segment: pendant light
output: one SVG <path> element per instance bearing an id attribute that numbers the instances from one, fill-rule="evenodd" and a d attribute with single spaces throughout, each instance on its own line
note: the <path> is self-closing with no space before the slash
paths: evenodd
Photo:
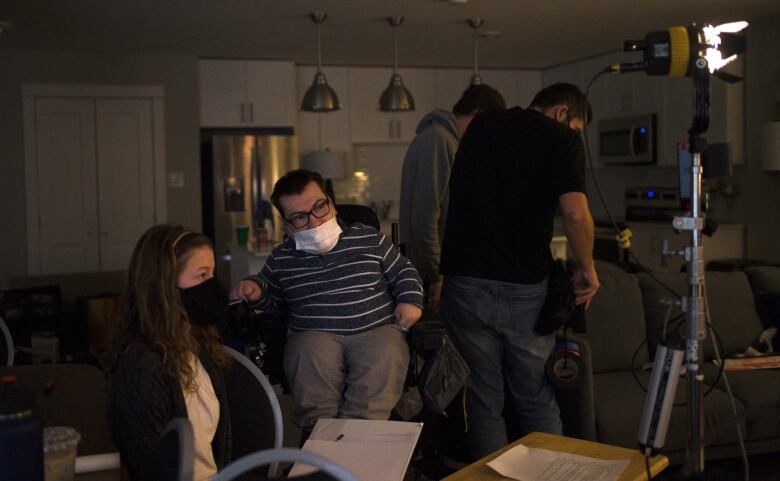
<path id="1" fill-rule="evenodd" d="M 483 25 L 484 21 L 482 18 L 476 17 L 468 20 L 468 23 L 473 30 L 473 72 L 470 83 L 471 86 L 482 85 L 482 80 L 478 72 L 478 29 Z"/>
<path id="2" fill-rule="evenodd" d="M 393 29 L 393 73 L 388 86 L 381 95 L 379 102 L 380 111 L 388 112 L 399 111 L 415 111 L 415 105 L 413 97 L 409 90 L 404 86 L 403 81 L 400 75 L 397 71 L 398 64 L 397 45 L 397 28 L 404 22 L 404 17 L 400 16 L 387 17 L 388 22 Z"/>
<path id="3" fill-rule="evenodd" d="M 328 112 L 335 111 L 340 109 L 340 104 L 336 93 L 328 84 L 325 75 L 322 71 L 321 30 L 321 24 L 326 20 L 327 14 L 320 12 L 315 12 L 310 15 L 311 20 L 317 25 L 317 71 L 314 77 L 313 83 L 307 90 L 303 98 L 301 106 L 301 110 L 309 112 Z"/>

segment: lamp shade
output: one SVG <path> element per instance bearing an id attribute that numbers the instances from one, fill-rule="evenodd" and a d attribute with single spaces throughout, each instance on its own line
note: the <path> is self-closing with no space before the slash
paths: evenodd
<path id="1" fill-rule="evenodd" d="M 313 12 L 310 17 L 317 27 L 317 71 L 314 77 L 313 83 L 307 90 L 304 95 L 301 105 L 301 110 L 309 112 L 328 112 L 335 111 L 340 109 L 340 104 L 337 96 L 334 90 L 328 85 L 327 80 L 322 70 L 321 26 L 328 16 L 322 12 Z"/>
<path id="2" fill-rule="evenodd" d="M 307 90 L 304 95 L 301 106 L 301 110 L 311 112 L 328 112 L 335 111 L 340 109 L 340 104 L 336 93 L 328 84 L 325 76 L 323 72 L 318 70 L 315 75 L 313 83 Z"/>
<path id="3" fill-rule="evenodd" d="M 779 120 L 764 123 L 762 127 L 762 170 L 772 172 L 776 172 L 780 171 L 780 120 Z"/>
<path id="4" fill-rule="evenodd" d="M 301 167 L 319 173 L 324 179 L 338 179 L 346 177 L 347 173 L 346 156 L 345 152 L 326 149 L 325 150 L 313 151 L 306 154 L 301 161 Z"/>
<path id="5" fill-rule="evenodd" d="M 379 102 L 380 111 L 390 112 L 395 111 L 415 111 L 415 105 L 414 99 L 410 91 L 404 85 L 401 76 L 397 74 L 393 74 L 388 86 L 381 95 Z"/>

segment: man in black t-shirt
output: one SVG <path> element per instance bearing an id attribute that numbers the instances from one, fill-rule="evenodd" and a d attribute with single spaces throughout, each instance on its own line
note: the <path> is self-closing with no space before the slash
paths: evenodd
<path id="1" fill-rule="evenodd" d="M 556 84 L 539 91 L 527 110 L 518 107 L 502 111 L 486 112 L 474 119 L 462 140 L 454 162 L 450 184 L 450 200 L 441 256 L 441 272 L 445 278 L 440 309 L 450 335 L 472 370 L 467 397 L 470 454 L 476 460 L 507 444 L 506 427 L 502 416 L 505 379 L 524 430 L 561 434 L 561 423 L 553 392 L 544 375 L 544 365 L 553 348 L 555 336 L 539 336 L 533 330 L 546 295 L 548 274 L 553 260 L 550 248 L 556 207 L 560 208 L 565 233 L 578 262 L 573 278 L 577 303 L 588 305 L 599 285 L 593 262 L 593 223 L 585 193 L 584 153 L 578 132 L 592 116 L 590 106 L 581 91 L 572 84 Z"/>

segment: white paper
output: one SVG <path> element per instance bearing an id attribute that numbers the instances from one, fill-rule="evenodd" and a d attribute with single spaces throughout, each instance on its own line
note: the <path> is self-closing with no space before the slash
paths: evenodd
<path id="1" fill-rule="evenodd" d="M 523 445 L 518 445 L 487 464 L 503 476 L 523 481 L 616 481 L 629 463 L 629 459 L 619 460 L 603 460 L 579 455 L 536 448 L 529 448 Z"/>
<path id="2" fill-rule="evenodd" d="M 422 427 L 420 423 L 346 419 L 319 419 L 310 437 L 303 446 L 303 450 L 318 454 L 346 468 L 362 481 L 402 481 L 404 477 Z M 298 476 L 314 472 L 316 468 L 296 462 L 288 477 Z"/>

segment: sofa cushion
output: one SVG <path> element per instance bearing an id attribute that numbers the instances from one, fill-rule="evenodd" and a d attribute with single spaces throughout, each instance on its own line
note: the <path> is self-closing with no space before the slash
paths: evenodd
<path id="1" fill-rule="evenodd" d="M 594 298 L 586 315 L 587 321 L 587 332 L 583 336 L 591 346 L 592 352 L 593 372 L 598 373 L 631 369 L 631 359 L 638 346 L 640 346 L 645 336 L 645 321 L 641 293 L 636 277 L 613 264 L 597 261 L 596 268 L 601 286 Z M 641 366 L 647 362 L 646 349 L 640 348 L 635 362 L 635 366 Z"/>
<path id="2" fill-rule="evenodd" d="M 747 275 L 754 292 L 757 296 L 766 292 L 780 292 L 780 267 L 764 266 L 759 267 L 749 267 L 744 269 L 744 271 Z"/>
<path id="3" fill-rule="evenodd" d="M 646 394 L 638 385 L 630 371 L 623 371 L 594 375 L 594 399 L 596 418 L 596 429 L 599 442 L 631 448 L 637 448 L 637 438 Z M 705 422 L 705 445 L 711 446 L 731 444 L 738 440 L 736 428 L 727 394 L 715 388 L 711 393 L 704 398 Z M 687 386 L 685 378 L 680 378 L 675 397 L 675 404 L 668 428 L 664 450 L 668 451 L 685 450 L 688 438 L 688 406 L 684 404 L 687 398 Z M 740 401 L 736 399 L 737 411 L 740 417 L 741 428 L 745 433 L 744 408 Z M 650 371 L 637 372 L 637 376 L 645 388 L 649 383 Z"/>
<path id="4" fill-rule="evenodd" d="M 780 432 L 780 369 L 765 369 L 763 370 L 735 371 L 727 373 L 728 379 L 737 403 L 744 405 L 745 421 L 747 427 L 746 440 L 756 440 L 777 437 Z M 708 363 L 704 368 L 706 384 L 713 383 L 717 375 L 718 367 Z M 717 383 L 717 388 L 727 394 L 723 378 Z"/>
<path id="5" fill-rule="evenodd" d="M 725 356 L 741 353 L 756 339 L 763 329 L 755 307 L 753 295 L 746 276 L 743 272 L 706 272 L 706 286 L 712 325 L 721 339 Z M 670 292 L 647 274 L 641 273 L 637 275 L 642 292 L 642 296 L 647 324 L 647 333 L 650 352 L 654 355 L 655 347 L 659 343 L 668 306 L 661 303 L 662 299 L 674 297 Z M 653 276 L 678 293 L 687 295 L 687 274 L 667 274 L 657 273 Z M 704 359 L 710 359 L 715 355 L 709 330 L 704 347 Z M 671 320 L 683 313 L 676 304 L 671 311 Z M 678 332 L 685 333 L 682 326 Z M 684 326 L 684 319 L 680 325 Z"/>

